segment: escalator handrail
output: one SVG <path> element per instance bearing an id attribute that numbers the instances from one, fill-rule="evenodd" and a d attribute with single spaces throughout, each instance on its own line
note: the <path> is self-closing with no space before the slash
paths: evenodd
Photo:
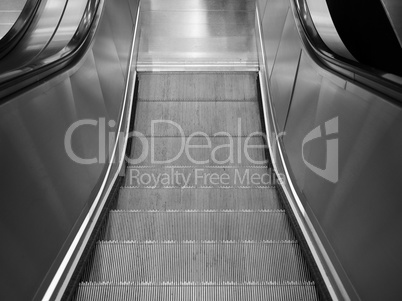
<path id="1" fill-rule="evenodd" d="M 67 67 L 72 66 L 82 58 L 91 44 L 101 15 L 102 8 L 104 4 L 104 0 L 88 0 L 83 16 L 72 38 L 62 50 L 55 54 L 45 58 L 38 59 L 30 63 L 30 65 L 26 66 L 19 70 L 13 70 L 7 80 L 0 83 L 0 105 L 10 100 L 18 94 L 23 92 L 27 89 L 32 88 L 50 77 L 56 75 Z"/>
<path id="2" fill-rule="evenodd" d="M 400 106 L 402 102 L 402 78 L 396 75 L 391 75 L 379 70 L 352 60 L 347 59 L 336 54 L 326 46 L 317 31 L 313 22 L 306 0 L 292 0 L 291 2 L 297 25 L 302 39 L 312 59 L 317 58 L 321 66 L 333 73 L 339 74 L 346 78 L 352 82 L 356 82 L 363 85 L 369 89 L 386 96 L 387 99 L 397 103 Z"/>
<path id="3" fill-rule="evenodd" d="M 15 46 L 21 39 L 25 34 L 27 30 L 30 26 L 34 18 L 35 14 L 36 14 L 41 3 L 41 0 L 28 0 L 24 6 L 21 12 L 16 21 L 11 28 L 0 40 L 0 59 L 7 55 Z"/>

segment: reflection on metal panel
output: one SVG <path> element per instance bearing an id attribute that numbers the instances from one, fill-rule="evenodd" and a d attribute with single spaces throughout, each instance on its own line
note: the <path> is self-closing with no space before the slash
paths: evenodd
<path id="1" fill-rule="evenodd" d="M 0 151 L 1 163 L 0 188 L 3 198 L 0 216 L 2 243 L 1 256 L 3 260 L 0 271 L 0 281 L 3 285 L 0 294 L 1 300 L 32 300 L 38 290 L 48 285 L 57 268 L 57 264 L 64 256 L 66 251 L 65 247 L 75 235 L 76 225 L 87 211 L 94 199 L 105 172 L 105 163 L 86 165 L 76 163 L 67 155 L 64 143 L 66 131 L 74 122 L 84 119 L 92 119 L 97 122 L 101 118 L 118 121 L 124 92 L 126 74 L 133 30 L 128 1 L 118 0 L 106 6 L 95 37 L 93 45 L 97 49 L 90 50 L 78 65 L 55 78 L 32 89 L 0 106 Z M 76 154 L 85 158 L 99 158 L 99 127 L 89 125 L 78 128 L 72 137 L 72 147 Z M 52 25 L 50 21 L 38 20 L 49 25 L 46 32 L 52 32 Z M 122 22 L 117 21 L 122 15 L 130 17 Z M 115 128 L 107 128 L 108 132 L 114 132 Z M 45 34 L 41 41 L 46 44 Z M 35 299 L 41 299 L 40 292 Z"/>
<path id="2" fill-rule="evenodd" d="M 305 177 L 307 166 L 303 163 L 302 156 L 302 152 L 303 140 L 308 132 L 314 128 L 314 123 L 322 78 L 308 63 L 303 52 L 300 60 L 300 64 L 295 85 L 292 101 L 288 114 L 289 114 L 285 129 L 286 135 L 283 137 L 290 166 L 296 180 L 300 189 L 303 190 L 305 185 Z M 311 144 L 305 144 L 304 153 L 308 155 L 311 150 Z"/>
<path id="3" fill-rule="evenodd" d="M 397 179 L 402 177 L 402 162 L 398 159 L 402 145 L 398 132 L 402 125 L 402 110 L 373 95 L 360 95 L 342 89 L 325 79 L 322 86 L 316 116 L 315 127 L 336 116 L 339 118 L 339 132 L 336 137 L 339 141 L 339 182 L 335 185 L 321 178 L 308 169 L 306 174 L 304 192 L 324 231 L 331 240 L 334 250 L 362 300 L 394 299 L 396 290 L 399 285 L 397 279 L 401 276 L 402 266 L 396 257 L 402 250 L 402 241 L 397 233 L 402 225 L 397 213 L 402 211 L 402 206 L 399 199 L 402 191 Z M 323 137 L 310 154 L 310 160 L 314 160 L 324 168 L 327 154 L 326 140 L 331 138 Z M 379 285 L 388 289 L 369 289 Z"/>
<path id="4" fill-rule="evenodd" d="M 265 10 L 268 0 L 257 0 L 257 6 L 260 13 L 260 16 L 263 16 L 265 12 Z"/>
<path id="5" fill-rule="evenodd" d="M 303 47 L 287 121 L 283 141 L 285 162 L 304 208 L 303 211 L 314 226 L 345 289 L 350 298 L 366 300 L 397 299 L 399 295 L 398 279 L 402 278 L 402 265 L 398 260 L 402 247 L 399 231 L 402 227 L 402 222 L 398 215 L 402 208 L 400 200 L 402 171 L 400 128 L 402 128 L 402 108 L 367 89 L 323 68 L 309 54 Z M 268 2 L 265 14 L 262 20 L 267 59 L 271 56 L 268 45 L 280 45 L 278 53 L 272 57 L 273 71 L 271 77 L 270 91 L 275 108 L 277 128 L 281 126 L 283 115 L 278 113 L 277 105 L 288 101 L 288 92 L 294 83 L 286 77 L 279 76 L 284 59 L 292 51 L 281 47 L 287 43 L 297 45 L 300 41 L 298 35 L 286 35 L 287 26 L 280 30 L 281 42 L 275 41 L 275 36 L 266 34 L 269 22 L 265 19 L 272 2 Z M 339 179 L 333 183 L 316 171 L 326 170 L 329 162 L 334 162 L 331 152 L 331 142 L 336 142 Z M 328 125 L 328 121 L 337 120 L 337 127 L 332 129 Z M 286 39 L 293 39 L 292 43 Z"/>
<path id="6" fill-rule="evenodd" d="M 307 0 L 308 7 L 315 26 L 320 36 L 326 45 L 333 51 L 337 54 L 348 59 L 352 60 L 356 60 L 346 47 L 340 37 L 336 29 L 331 17 L 327 4 L 325 0 Z"/>
<path id="7" fill-rule="evenodd" d="M 145 1 L 142 5 L 142 19 L 141 38 L 138 62 L 139 70 L 155 70 L 163 68 L 172 68 L 179 66 L 187 70 L 197 68 L 244 68 L 253 68 L 257 70 L 258 61 L 257 56 L 254 24 L 255 26 L 255 1 L 241 1 L 237 0 L 219 1 L 204 0 L 200 1 L 187 1 L 177 0 L 159 1 Z"/>
<path id="8" fill-rule="evenodd" d="M 381 1 L 388 16 L 389 20 L 396 35 L 401 46 L 402 48 L 402 2 L 399 0 L 381 0 Z"/>
<path id="9" fill-rule="evenodd" d="M 197 1 L 181 0 L 144 0 L 141 4 L 141 10 L 144 11 L 154 10 L 159 11 L 169 11 L 167 10 L 175 11 L 182 10 L 186 11 L 195 10 L 231 10 L 240 11 L 242 10 L 255 12 L 255 4 L 256 0 L 241 0 L 243 1 L 235 0 L 218 1 L 216 0 L 201 0 Z"/>
<path id="10" fill-rule="evenodd" d="M 278 131 L 283 132 L 289 107 L 292 94 L 301 52 L 301 45 L 298 39 L 298 35 L 293 18 L 292 14 L 289 10 L 280 44 L 276 60 L 270 80 L 271 88 L 271 94 L 277 119 Z"/>
<path id="11" fill-rule="evenodd" d="M 286 19 L 287 14 L 289 9 L 289 4 L 287 1 L 277 0 L 271 0 L 267 2 L 265 10 L 265 14 L 261 16 L 262 20 L 262 30 L 265 48 L 266 63 L 267 65 L 268 75 L 271 76 L 274 63 L 277 53 L 283 29 Z"/>

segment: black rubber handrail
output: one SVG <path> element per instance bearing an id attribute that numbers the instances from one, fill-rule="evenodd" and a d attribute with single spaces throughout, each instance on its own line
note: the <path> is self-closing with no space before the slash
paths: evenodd
<path id="1" fill-rule="evenodd" d="M 402 101 L 402 78 L 396 75 L 393 75 L 360 63 L 345 58 L 336 54 L 327 47 L 319 35 L 312 19 L 306 0 L 292 0 L 296 14 L 296 18 L 299 22 L 299 27 L 302 31 L 301 36 L 307 49 L 310 53 L 312 58 L 318 58 L 320 65 L 334 73 L 340 74 L 344 77 L 347 77 L 349 81 L 360 83 L 369 89 L 386 96 L 386 98 L 401 105 Z"/>
<path id="2" fill-rule="evenodd" d="M 36 14 L 42 0 L 28 0 L 24 6 L 19 16 L 16 21 L 11 28 L 0 40 L 0 59 L 7 55 L 17 44 L 25 34 L 27 30 L 31 25 L 32 21 Z"/>
<path id="3" fill-rule="evenodd" d="M 63 49 L 57 53 L 49 57 L 38 59 L 21 69 L 11 71 L 10 76 L 6 76 L 7 80 L 0 82 L 0 105 L 8 101 L 20 93 L 37 85 L 38 85 L 61 72 L 66 68 L 73 65 L 81 59 L 90 45 L 95 33 L 97 23 L 99 22 L 104 0 L 88 0 L 83 16 L 73 37 Z"/>

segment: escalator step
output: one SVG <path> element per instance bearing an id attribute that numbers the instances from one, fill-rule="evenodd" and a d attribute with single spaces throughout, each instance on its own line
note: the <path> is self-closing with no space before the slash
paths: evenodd
<path id="1" fill-rule="evenodd" d="M 119 200 L 117 204 L 117 209 L 122 210 L 158 210 L 162 211 L 171 210 L 186 210 L 190 209 L 199 210 L 207 209 L 214 210 L 274 210 L 283 208 L 279 200 L 276 189 L 272 188 L 257 188 L 243 189 L 239 188 L 227 189 L 207 188 L 185 189 L 178 188 L 166 189 L 130 188 L 120 189 Z"/>
<path id="2" fill-rule="evenodd" d="M 98 242 L 90 267 L 84 276 L 83 281 L 116 283 L 125 282 L 150 283 L 158 284 L 167 282 L 176 283 L 188 282 L 203 283 L 211 282 L 215 283 L 234 282 L 238 283 L 249 282 L 311 282 L 311 276 L 308 272 L 297 241 L 239 242 L 146 242 L 142 243 L 134 242 Z"/>
<path id="3" fill-rule="evenodd" d="M 231 168 L 244 166 L 263 167 L 268 164 L 267 155 L 268 146 L 264 137 L 260 135 L 249 137 L 215 137 L 211 136 L 177 137 L 133 137 L 130 159 L 128 162 L 132 168 L 141 168 L 144 166 L 192 166 L 196 165 L 199 169 L 208 166 L 217 166 L 222 167 L 227 166 Z M 195 146 L 194 148 L 186 147 L 190 145 Z M 250 147 L 251 146 L 259 146 L 258 148 Z"/>
<path id="4" fill-rule="evenodd" d="M 264 211 L 172 211 L 167 212 L 153 211 L 112 211 L 111 210 L 104 240 L 137 241 L 159 241 L 163 240 L 168 241 L 219 241 L 232 240 L 237 241 L 250 240 L 254 241 L 277 240 L 293 240 L 295 239 L 285 214 L 284 210 L 266 210 Z"/>
<path id="5" fill-rule="evenodd" d="M 262 168 L 254 167 L 240 167 L 236 168 L 216 167 L 200 167 L 188 166 L 186 167 L 148 167 L 139 169 L 133 168 L 127 169 L 125 180 L 126 187 L 150 187 L 154 188 L 173 187 L 201 188 L 208 187 L 229 187 L 233 188 L 240 187 L 269 187 L 273 188 L 272 173 L 267 166 Z"/>
<path id="6" fill-rule="evenodd" d="M 189 136 L 201 132 L 208 136 L 212 136 L 220 132 L 225 132 L 225 138 L 229 135 L 234 138 L 239 137 L 246 137 L 255 132 L 262 133 L 262 126 L 259 117 L 259 106 L 257 102 L 185 102 L 171 101 L 169 102 L 138 102 L 137 104 L 134 129 L 145 136 L 164 137 L 178 137 Z"/>
<path id="7" fill-rule="evenodd" d="M 305 282 L 307 283 L 279 284 L 270 283 L 238 284 L 233 283 L 227 284 L 189 285 L 190 284 L 164 285 L 159 285 L 117 284 L 95 283 L 84 283 L 80 284 L 76 300 L 83 301 L 102 300 L 125 301 L 134 300 L 138 301 L 143 300 L 207 300 L 215 301 L 250 300 L 264 301 L 269 300 L 307 300 L 312 301 L 319 300 L 316 290 L 313 283 Z"/>
<path id="8" fill-rule="evenodd" d="M 258 98 L 256 86 L 256 73 L 229 73 L 165 73 L 140 73 L 141 84 L 139 89 L 138 98 L 139 101 L 169 101 L 173 100 L 180 101 L 249 101 L 257 102 Z"/>

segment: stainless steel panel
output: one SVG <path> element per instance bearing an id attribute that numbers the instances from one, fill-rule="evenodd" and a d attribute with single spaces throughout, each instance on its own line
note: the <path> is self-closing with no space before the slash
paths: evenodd
<path id="1" fill-rule="evenodd" d="M 303 50 L 297 75 L 295 87 L 283 138 L 284 154 L 284 161 L 290 173 L 296 191 L 301 202 L 300 213 L 313 226 L 332 263 L 327 271 L 334 271 L 335 277 L 339 276 L 343 286 L 339 286 L 341 293 L 344 288 L 352 300 L 395 300 L 399 298 L 400 289 L 399 280 L 402 276 L 402 264 L 399 259 L 402 252 L 402 240 L 399 232 L 402 227 L 402 220 L 397 216 L 402 210 L 401 196 L 402 161 L 400 154 L 402 150 L 402 141 L 400 137 L 402 125 L 402 108 L 372 92 L 370 88 L 358 86 L 335 73 L 331 73 L 319 66 Z M 273 1 L 269 1 L 263 19 L 264 41 L 269 70 L 274 65 L 270 87 L 273 103 L 277 112 L 277 102 L 288 101 L 290 80 L 286 77 L 280 78 L 281 64 L 287 61 L 280 56 L 285 56 L 284 49 L 291 54 L 291 47 L 281 49 L 288 37 L 296 45 L 299 41 L 299 37 L 282 34 L 281 23 L 277 21 L 277 32 L 265 31 L 272 20 L 266 19 Z M 336 162 L 328 153 L 327 144 L 329 140 L 337 141 L 339 150 L 336 157 L 339 162 L 339 179 L 333 183 L 318 175 L 310 168 L 314 166 L 324 170 L 328 161 Z M 326 131 L 325 122 L 337 118 L 339 128 Z M 315 139 L 305 140 L 313 130 L 321 134 Z M 281 128 L 282 116 L 277 113 L 277 127 Z M 275 52 L 280 39 L 279 53 Z"/>
<path id="2" fill-rule="evenodd" d="M 301 44 L 298 38 L 298 34 L 291 11 L 288 11 L 288 14 L 281 39 L 275 64 L 273 68 L 272 74 L 270 81 L 271 94 L 276 116 L 277 126 L 278 131 L 280 132 L 284 131 L 285 124 L 289 108 L 297 72 L 301 51 Z"/>
<path id="3" fill-rule="evenodd" d="M 399 290 L 399 280 L 402 275 L 402 262 L 397 259 L 402 249 L 402 240 L 399 234 L 402 224 L 399 214 L 402 210 L 400 199 L 402 188 L 399 180 L 402 176 L 402 161 L 400 157 L 402 142 L 399 138 L 402 121 L 402 113 L 401 109 L 373 95 L 357 94 L 340 89 L 329 81 L 323 80 L 317 111 L 315 125 L 319 125 L 336 116 L 339 118 L 339 182 L 335 185 L 321 178 L 308 169 L 305 178 L 304 192 L 309 203 L 319 220 L 345 270 L 362 300 L 395 299 Z M 326 153 L 325 138 L 311 149 L 309 161 L 325 167 Z"/>
<path id="4" fill-rule="evenodd" d="M 138 10 L 139 0 L 132 0 L 128 1 L 129 5 L 132 18 L 133 25 L 136 21 L 137 13 Z"/>
<path id="5" fill-rule="evenodd" d="M 254 26 L 255 24 L 255 11 L 251 7 L 255 8 L 255 2 L 234 0 L 228 1 L 212 1 L 208 0 L 187 2 L 172 0 L 168 1 L 146 1 L 142 7 L 142 19 L 141 38 L 138 65 L 141 70 L 152 70 L 166 68 L 172 70 L 172 68 L 208 68 L 238 68 L 246 67 L 258 64 Z"/>
<path id="6" fill-rule="evenodd" d="M 81 66 L 80 70 L 73 74 L 70 78 L 72 92 L 75 100 L 77 100 L 75 104 L 78 119 L 92 118 L 96 118 L 96 116 L 109 117 L 106 108 L 98 75 L 92 49 L 88 54 L 85 63 Z M 89 143 L 89 145 L 95 145 L 97 144 Z M 91 89 L 87 89 L 87 87 L 91 87 Z M 86 101 L 78 101 L 84 99 Z"/>
<path id="7" fill-rule="evenodd" d="M 289 3 L 287 1 L 277 0 L 268 0 L 265 10 L 265 13 L 262 22 L 262 30 L 264 43 L 265 47 L 266 67 L 268 72 L 268 76 L 270 76 L 272 72 L 273 67 L 283 30 L 287 15 L 289 7 Z"/>
<path id="8" fill-rule="evenodd" d="M 229 39 L 225 37 L 209 38 L 175 38 L 163 37 L 141 38 L 140 53 L 140 62 L 149 61 L 169 62 L 176 61 L 205 61 L 213 63 L 217 58 L 220 61 L 238 62 L 256 61 L 256 43 L 255 39 L 252 35 L 251 37 L 233 37 Z"/>
<path id="9" fill-rule="evenodd" d="M 257 5 L 259 12 L 261 21 L 264 15 L 266 6 L 268 1 L 269 0 L 257 0 Z"/>
<path id="10" fill-rule="evenodd" d="M 134 28 L 133 23 L 136 21 L 132 19 L 129 3 L 128 5 L 129 0 L 116 0 L 114 1 L 105 1 L 106 10 L 105 11 L 105 16 L 109 21 L 112 33 L 112 37 L 119 55 L 120 63 L 123 74 L 126 76 L 130 51 L 130 47 L 132 42 L 133 32 Z"/>
<path id="11" fill-rule="evenodd" d="M 102 118 L 117 120 L 120 112 L 125 83 L 133 24 L 131 20 L 128 2 L 105 5 L 105 10 L 93 44 L 97 48 L 92 50 L 73 68 L 9 101 L 0 106 L 0 165 L 2 172 L 0 176 L 0 190 L 3 196 L 2 209 L 0 213 L 0 233 L 2 237 L 0 280 L 0 300 L 32 300 L 39 287 L 48 285 L 66 251 L 64 244 L 77 234 L 72 232 L 76 223 L 92 203 L 99 188 L 99 182 L 103 180 L 104 164 L 82 165 L 76 163 L 69 158 L 64 147 L 64 136 L 69 126 L 80 119 L 87 118 L 98 120 Z M 98 127 L 85 125 L 74 133 L 72 142 L 74 151 L 79 155 L 86 158 L 97 157 L 99 153 Z M 38 23 L 45 22 L 49 27 L 43 32 L 51 34 L 52 23 L 48 19 L 40 20 L 38 15 Z M 51 20 L 57 16 L 56 6 L 47 9 L 55 13 Z M 120 22 L 116 20 L 128 14 L 129 18 Z M 41 299 L 42 295 L 37 295 L 35 299 Z M 42 42 L 47 42 L 44 34 Z M 39 37 L 35 37 L 34 41 L 40 41 Z M 50 5 L 50 1 L 44 2 Z"/>
<path id="12" fill-rule="evenodd" d="M 291 171 L 297 183 L 300 190 L 303 190 L 305 185 L 305 176 L 307 167 L 302 160 L 302 152 L 303 140 L 309 131 L 313 129 L 319 96 L 322 78 L 316 72 L 308 63 L 303 52 L 300 60 L 300 64 L 291 105 L 285 129 L 285 135 L 283 139 Z M 307 144 L 304 150 L 305 154 L 309 154 L 311 148 L 311 144 Z"/>
<path id="13" fill-rule="evenodd" d="M 242 26 L 223 26 L 220 24 L 212 24 L 201 26 L 202 25 L 192 26 L 183 26 L 183 24 L 175 23 L 171 23 L 167 24 L 163 23 L 156 23 L 154 24 L 143 25 L 141 30 L 143 37 L 149 38 L 153 37 L 158 38 L 165 37 L 170 39 L 177 38 L 219 38 L 244 37 L 253 36 L 254 24 L 248 23 L 242 23 Z"/>
<path id="14" fill-rule="evenodd" d="M 1 191 L 3 196 L 2 209 L 0 215 L 1 223 L 0 232 L 3 238 L 1 254 L 2 264 L 0 279 L 2 286 L 0 297 L 5 300 L 30 300 L 44 277 L 64 240 L 74 223 L 73 211 L 82 209 L 81 199 L 91 191 L 92 180 L 83 166 L 72 165 L 65 153 L 63 141 L 65 132 L 74 119 L 74 100 L 68 80 L 48 91 L 45 100 L 42 95 L 32 98 L 28 102 L 22 97 L 0 108 L 1 146 Z"/>
<path id="15" fill-rule="evenodd" d="M 226 1 L 218 0 L 203 0 L 199 1 L 195 0 L 144 0 L 141 4 L 141 11 L 156 10 L 165 10 L 163 11 L 172 10 L 176 11 L 179 10 L 183 10 L 187 11 L 192 10 L 236 10 L 255 11 L 255 4 L 256 0 L 245 0 L 241 1 L 237 0 L 224 0 Z"/>
<path id="16" fill-rule="evenodd" d="M 125 78 L 126 74 L 123 72 L 122 68 L 114 41 L 108 37 L 113 36 L 108 18 L 106 18 L 98 28 L 99 34 L 99 38 L 95 40 L 92 50 L 99 81 L 103 98 L 105 103 L 106 111 L 109 112 L 109 116 L 117 116 L 120 109 L 120 102 L 123 96 L 125 83 Z"/>
<path id="17" fill-rule="evenodd" d="M 232 11 L 228 10 L 218 11 L 212 11 L 200 10 L 196 11 L 142 11 L 142 24 L 154 24 L 158 23 L 169 24 L 196 24 L 198 25 L 203 24 L 205 28 L 211 25 L 209 24 L 222 24 L 222 26 L 240 26 L 242 24 L 254 24 L 254 19 L 255 13 L 246 11 Z"/>
<path id="18" fill-rule="evenodd" d="M 396 35 L 401 46 L 402 48 L 402 13 L 401 15 L 402 9 L 402 2 L 398 0 L 381 0 L 382 3 L 387 14 L 392 27 Z"/>

